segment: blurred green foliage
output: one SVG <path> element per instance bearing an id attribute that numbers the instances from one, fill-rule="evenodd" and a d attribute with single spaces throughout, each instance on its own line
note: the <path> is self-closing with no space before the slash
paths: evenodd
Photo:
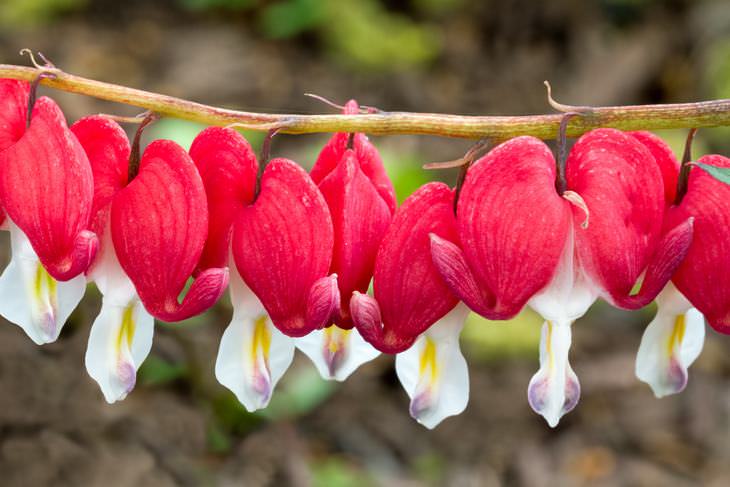
<path id="1" fill-rule="evenodd" d="M 435 59 L 441 52 L 441 42 L 436 17 L 462 4 L 464 0 L 411 0 L 414 11 L 424 14 L 427 19 L 416 21 L 405 15 L 388 9 L 381 0 L 280 0 L 272 2 L 258 2 L 254 0 L 177 0 L 183 7 L 197 11 L 225 11 L 249 12 L 263 35 L 271 39 L 288 39 L 305 34 L 311 34 L 322 43 L 326 53 L 338 63 L 355 70 L 368 71 L 393 71 L 406 70 L 423 65 Z"/>
<path id="2" fill-rule="evenodd" d="M 287 372 L 276 387 L 276 392 L 266 408 L 252 413 L 248 412 L 231 391 L 220 388 L 221 392 L 210 399 L 213 414 L 208 424 L 208 443 L 212 451 L 218 453 L 226 453 L 232 444 L 231 437 L 235 435 L 245 435 L 263 421 L 279 421 L 299 417 L 307 414 L 319 406 L 335 391 L 337 385 L 322 379 L 316 369 L 309 364 L 303 367 L 293 366 Z"/>
<path id="3" fill-rule="evenodd" d="M 154 353 L 151 353 L 139 368 L 138 375 L 138 381 L 139 385 L 152 386 L 167 384 L 181 378 L 185 377 L 188 372 L 186 364 L 178 363 L 172 363 L 165 360 Z"/>
<path id="4" fill-rule="evenodd" d="M 435 173 L 430 173 L 422 169 L 422 165 L 425 161 L 421 160 L 418 154 L 412 153 L 398 153 L 387 150 L 381 150 L 380 153 L 388 175 L 394 185 L 399 204 L 417 189 L 424 184 L 430 181 Z"/>
<path id="5" fill-rule="evenodd" d="M 332 0 L 322 3 L 328 6 L 327 21 L 321 24 L 323 37 L 330 51 L 337 61 L 354 69 L 391 71 L 409 69 L 426 63 L 435 59 L 441 50 L 441 40 L 437 29 L 427 22 L 419 23 L 399 14 L 387 11 L 378 0 Z"/>
<path id="6" fill-rule="evenodd" d="M 316 487 L 367 487 L 377 485 L 366 473 L 352 465 L 345 460 L 335 456 L 330 456 L 324 459 L 312 462 L 310 466 L 312 477 L 312 485 Z"/>
<path id="7" fill-rule="evenodd" d="M 58 15 L 67 12 L 83 8 L 87 4 L 87 0 L 2 0 L 0 3 L 0 25 L 10 26 L 15 25 L 35 25 L 42 24 L 53 19 Z"/>
<path id="8" fill-rule="evenodd" d="M 207 127 L 198 123 L 177 119 L 169 118 L 165 118 L 152 124 L 145 130 L 144 139 L 148 140 L 167 139 L 175 141 L 184 148 L 188 150 L 193 141 L 200 131 Z"/>
<path id="9" fill-rule="evenodd" d="M 273 38 L 288 38 L 322 25 L 327 19 L 327 10 L 326 3 L 318 0 L 289 0 L 274 3 L 261 11 L 260 21 L 262 29 L 267 36 Z"/>
<path id="10" fill-rule="evenodd" d="M 443 477 L 446 471 L 447 463 L 443 457 L 434 452 L 429 452 L 417 456 L 411 464 L 411 468 L 416 477 L 420 480 L 429 485 L 443 485 Z"/>
<path id="11" fill-rule="evenodd" d="M 305 367 L 293 367 L 282 379 L 277 387 L 277 392 L 272 398 L 268 407 L 255 413 L 261 417 L 273 420 L 300 416 L 309 412 L 326 400 L 335 390 L 336 386 L 333 382 L 323 380 L 317 371 L 310 363 Z"/>
<path id="12" fill-rule="evenodd" d="M 257 0 L 177 0 L 180 5 L 191 10 L 200 11 L 216 9 L 239 10 L 246 10 L 254 6 L 258 3 Z"/>
<path id="13" fill-rule="evenodd" d="M 442 50 L 437 28 L 429 21 L 417 22 L 404 15 L 389 11 L 379 0 L 281 0 L 265 7 L 260 12 L 259 21 L 262 31 L 268 38 L 283 39 L 309 32 L 315 33 L 325 46 L 327 51 L 337 62 L 355 70 L 372 71 L 392 71 L 412 68 L 433 60 Z M 413 2 L 425 11 L 437 14 L 460 0 L 420 0 Z"/>
<path id="14" fill-rule="evenodd" d="M 482 361 L 494 361 L 503 359 L 507 357 L 535 357 L 538 347 L 543 319 L 530 309 L 526 308 L 516 317 L 507 321 L 491 321 L 479 316 L 474 313 L 470 313 L 461 336 L 465 350 L 470 359 L 474 359 Z"/>
<path id="15" fill-rule="evenodd" d="M 730 98 L 730 37 L 719 40 L 712 45 L 709 51 L 709 72 L 708 74 L 711 92 L 716 98 Z"/>

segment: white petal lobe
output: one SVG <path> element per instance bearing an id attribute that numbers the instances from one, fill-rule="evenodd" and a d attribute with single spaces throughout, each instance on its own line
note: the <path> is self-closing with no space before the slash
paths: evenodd
<path id="1" fill-rule="evenodd" d="M 254 411 L 267 406 L 276 385 L 293 360 L 294 350 L 294 340 L 280 332 L 272 323 L 258 299 L 243 282 L 236 272 L 231 273 L 231 295 L 234 309 L 233 318 L 222 336 L 215 367 L 215 374 L 218 381 L 233 392 L 248 411 Z"/>
<path id="2" fill-rule="evenodd" d="M 375 358 L 381 353 L 364 340 L 356 329 L 346 330 L 333 325 L 321 330 L 316 330 L 303 337 L 295 340 L 296 347 L 309 357 L 322 377 L 327 380 L 343 381 L 348 377 L 361 365 Z"/>
<path id="3" fill-rule="evenodd" d="M 38 345 L 54 342 L 58 337 L 64 324 L 83 296 L 86 288 L 86 279 L 82 274 L 68 281 L 62 282 L 54 280 L 41 264 L 28 239 L 13 223 L 9 222 L 12 254 L 11 261 L 0 277 L 0 315 L 21 327 L 32 340 Z"/>
<path id="4" fill-rule="evenodd" d="M 568 358 L 571 341 L 571 326 L 569 322 L 555 323 L 547 321 L 543 324 L 540 345 L 540 367 L 538 371 L 532 378 L 528 386 L 528 401 L 533 410 L 544 417 L 551 427 L 555 427 L 563 415 L 569 412 L 576 406 L 580 396 L 580 384 L 569 363 Z"/>
<path id="5" fill-rule="evenodd" d="M 700 354 L 704 343 L 705 331 L 704 318 L 700 312 L 693 307 L 670 282 L 657 298 L 658 312 L 643 334 L 636 361 L 636 375 L 641 381 L 648 383 L 657 398 L 681 392 L 686 386 L 688 379 L 688 368 Z"/>
<path id="6" fill-rule="evenodd" d="M 467 407 L 469 393 L 469 381 L 467 365 L 459 347 L 459 336 L 468 313 L 468 309 L 461 302 L 456 308 L 433 325 L 417 339 L 412 347 L 396 356 L 396 373 L 402 385 L 411 399 L 410 408 L 411 416 L 427 428 L 432 429 L 447 417 L 459 414 Z"/>
<path id="7" fill-rule="evenodd" d="M 101 311 L 92 325 L 85 358 L 85 363 L 88 373 L 99 385 L 106 401 L 110 404 L 124 399 L 132 390 L 136 383 L 136 372 L 149 353 L 152 344 L 154 325 L 154 320 L 135 296 L 125 305 L 119 305 L 115 300 L 104 297 Z"/>

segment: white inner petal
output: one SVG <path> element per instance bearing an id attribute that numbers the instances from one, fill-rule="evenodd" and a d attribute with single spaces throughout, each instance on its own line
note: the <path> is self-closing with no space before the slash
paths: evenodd
<path id="1" fill-rule="evenodd" d="M 322 377 L 327 380 L 343 381 L 348 377 L 361 365 L 375 358 L 381 353 L 364 340 L 356 329 L 345 330 L 333 325 L 325 329 L 315 330 L 307 335 L 295 340 L 296 347 L 304 353 L 313 363 Z"/>
<path id="2" fill-rule="evenodd" d="M 680 392 L 685 388 L 688 380 L 688 368 L 699 355 L 703 346 L 705 333 L 704 318 L 676 288 L 673 284 L 669 283 L 657 298 L 658 309 L 656 315 L 643 334 L 636 361 L 636 377 L 650 385 L 656 397 L 662 397 Z"/>
<path id="3" fill-rule="evenodd" d="M 145 309 L 136 297 L 131 298 L 125 307 L 105 298 L 102 302 L 102 310 L 92 325 L 85 358 L 85 362 L 88 373 L 99 385 L 107 402 L 112 403 L 124 399 L 135 386 L 137 370 L 149 353 L 152 343 L 154 324 L 154 319 Z"/>
<path id="4" fill-rule="evenodd" d="M 469 390 L 468 367 L 459 347 L 459 336 L 469 311 L 467 307 L 461 303 L 457 307 L 433 325 L 417 339 L 413 346 L 396 356 L 396 373 L 403 387 L 411 399 L 410 410 L 412 417 L 431 430 L 447 417 L 459 414 L 465 409 L 468 402 Z"/>
<path id="5" fill-rule="evenodd" d="M 561 257 L 552 280 L 547 286 L 530 299 L 528 305 L 545 319 L 554 322 L 572 322 L 584 315 L 597 298 L 598 294 L 596 287 L 585 274 L 578 264 L 575 254 L 574 241 L 574 229 L 571 228 Z"/>
<path id="6" fill-rule="evenodd" d="M 528 387 L 528 400 L 534 411 L 543 416 L 551 427 L 555 427 L 562 416 L 572 410 L 576 405 L 580 396 L 580 385 L 577 377 L 570 366 L 568 358 L 571 341 L 571 326 L 569 322 L 555 323 L 547 321 L 543 324 L 540 345 L 540 367 L 538 371 L 532 378 Z"/>
<path id="7" fill-rule="evenodd" d="M 68 281 L 60 282 L 51 277 L 40 262 L 29 241 L 22 231 L 8 220 L 8 225 L 11 237 L 11 262 L 0 277 L 0 315 L 21 327 L 36 344 L 50 343 L 57 339 L 64 324 L 83 296 L 86 288 L 86 279 L 82 274 Z"/>
<path id="8" fill-rule="evenodd" d="M 91 274 L 103 295 L 101 311 L 92 325 L 85 358 L 85 362 L 88 373 L 99 385 L 107 402 L 112 403 L 124 399 L 135 386 L 137 371 L 151 350 L 154 330 L 154 319 L 144 308 L 131 281 L 120 266 L 109 235 L 109 227 L 103 237 L 102 251 L 99 255 Z"/>
<path id="9" fill-rule="evenodd" d="M 232 391 L 249 412 L 266 407 L 270 400 L 275 386 L 291 363 L 294 355 L 294 340 L 280 332 L 272 323 L 258 299 L 242 280 L 234 269 L 231 273 L 231 298 L 234 309 L 232 320 L 224 332 L 221 341 L 216 361 L 215 372 L 217 380 Z"/>
<path id="10" fill-rule="evenodd" d="M 133 284 L 126 274 L 122 269 L 115 252 L 111 235 L 110 223 L 108 222 L 103 235 L 98 236 L 101 241 L 101 246 L 89 273 L 90 280 L 94 281 L 97 287 L 104 296 L 110 299 L 114 299 L 118 298 L 118 304 L 124 306 L 137 294 Z"/>
<path id="11" fill-rule="evenodd" d="M 546 320 L 542 328 L 540 347 L 540 368 L 532 378 L 528 386 L 528 400 L 533 410 L 542 415 L 551 427 L 555 427 L 562 416 L 571 410 L 576 406 L 580 396 L 580 385 L 577 377 L 570 364 L 568 359 L 571 342 L 571 326 L 573 321 L 583 316 L 598 296 L 597 288 L 579 265 L 575 253 L 575 229 L 571 226 L 565 246 L 554 276 L 550 283 L 527 303 Z"/>

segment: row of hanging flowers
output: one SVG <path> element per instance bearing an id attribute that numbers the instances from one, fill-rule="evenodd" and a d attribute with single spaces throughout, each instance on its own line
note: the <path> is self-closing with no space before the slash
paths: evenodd
<path id="1" fill-rule="evenodd" d="M 247 141 L 232 128 L 210 127 L 199 134 L 188 152 L 172 141 L 156 140 L 140 155 L 139 134 L 132 144 L 116 122 L 105 116 L 88 116 L 68 127 L 59 106 L 47 96 L 35 100 L 35 83 L 0 79 L 0 198 L 4 228 L 10 232 L 12 259 L 0 278 L 0 315 L 20 326 L 36 344 L 53 343 L 85 292 L 87 281 L 94 282 L 103 295 L 102 308 L 91 327 L 84 364 L 110 404 L 125 398 L 135 386 L 136 373 L 152 346 L 154 319 L 175 323 L 204 312 L 229 288 L 234 314 L 222 337 L 215 366 L 216 377 L 250 411 L 265 407 L 298 348 L 308 356 L 324 378 L 342 380 L 380 353 L 396 354 L 396 372 L 410 399 L 410 414 L 429 429 L 466 408 L 469 391 L 467 364 L 459 349 L 459 336 L 469 309 L 491 320 L 508 320 L 528 305 L 545 318 L 539 347 L 540 368 L 528 385 L 528 403 L 553 426 L 579 402 L 580 384 L 568 361 L 572 325 L 599 296 L 620 309 L 639 309 L 657 298 L 658 313 L 645 332 L 637 355 L 636 374 L 659 396 L 680 392 L 687 384 L 687 369 L 702 350 L 705 318 L 719 333 L 730 333 L 730 188 L 700 168 L 730 167 L 730 159 L 713 154 L 683 168 L 665 143 L 651 133 L 598 129 L 581 136 L 563 162 L 539 139 L 523 136 L 501 143 L 471 165 L 457 191 L 436 181 L 420 187 L 398 209 L 394 190 L 377 151 L 364 134 L 336 133 L 322 149 L 309 175 L 290 159 L 258 161 Z M 351 100 L 344 113 L 359 113 L 358 104 Z"/>

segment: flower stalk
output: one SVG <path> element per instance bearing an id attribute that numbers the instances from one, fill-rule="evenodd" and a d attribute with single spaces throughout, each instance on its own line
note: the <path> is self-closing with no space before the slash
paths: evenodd
<path id="1" fill-rule="evenodd" d="M 272 114 L 238 111 L 210 106 L 182 99 L 81 77 L 56 69 L 54 78 L 42 78 L 40 84 L 52 88 L 143 108 L 164 116 L 188 120 L 210 125 L 226 126 L 234 123 L 251 130 L 269 131 L 278 128 L 280 133 L 297 134 L 331 132 L 364 132 L 375 135 L 402 134 L 415 134 L 474 139 L 486 138 L 506 139 L 521 135 L 530 135 L 543 139 L 552 139 L 557 136 L 563 113 L 520 116 L 466 116 L 446 114 L 399 112 L 382 112 L 348 115 L 318 115 Z M 671 129 L 726 126 L 730 125 L 730 99 L 674 104 L 595 107 L 578 117 L 571 119 L 566 128 L 567 137 L 577 137 L 590 130 L 601 127 L 609 127 L 624 130 Z M 0 77 L 31 81 L 38 76 L 38 68 L 0 64 Z"/>

